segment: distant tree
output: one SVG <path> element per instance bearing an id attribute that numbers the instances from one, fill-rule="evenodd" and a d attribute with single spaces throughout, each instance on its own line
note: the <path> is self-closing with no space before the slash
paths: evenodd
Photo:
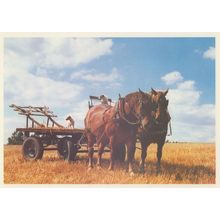
<path id="1" fill-rule="evenodd" d="M 23 143 L 23 139 L 22 136 L 23 138 L 23 133 L 20 131 L 14 131 L 11 136 L 11 137 L 8 138 L 8 144 L 11 145 L 18 145 Z"/>

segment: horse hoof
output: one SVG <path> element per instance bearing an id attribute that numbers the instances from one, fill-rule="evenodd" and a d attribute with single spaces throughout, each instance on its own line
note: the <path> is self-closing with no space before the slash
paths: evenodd
<path id="1" fill-rule="evenodd" d="M 88 167 L 87 172 L 90 172 L 91 171 L 93 167 Z"/>
<path id="2" fill-rule="evenodd" d="M 111 167 L 108 168 L 109 171 L 113 171 L 113 168 Z"/>
<path id="3" fill-rule="evenodd" d="M 100 170 L 102 170 L 102 167 L 99 165 L 97 165 L 97 169 Z"/>
<path id="4" fill-rule="evenodd" d="M 157 168 L 156 173 L 157 175 L 161 174 L 161 168 Z"/>
<path id="5" fill-rule="evenodd" d="M 135 175 L 133 171 L 132 171 L 129 173 L 131 177 L 134 177 Z"/>
<path id="6" fill-rule="evenodd" d="M 140 171 L 141 173 L 145 173 L 145 169 L 142 167 L 140 167 Z"/>

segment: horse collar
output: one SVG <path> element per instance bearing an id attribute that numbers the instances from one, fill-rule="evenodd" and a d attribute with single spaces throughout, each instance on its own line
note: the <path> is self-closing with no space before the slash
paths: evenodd
<path id="1" fill-rule="evenodd" d="M 121 118 L 129 124 L 132 125 L 138 125 L 140 123 L 140 119 L 138 118 L 137 117 L 134 113 L 134 115 L 137 119 L 137 120 L 136 122 L 132 122 L 126 118 L 126 115 L 124 107 L 125 103 L 124 105 L 125 99 L 123 98 L 119 98 L 118 103 L 118 105 L 116 114 L 117 116 L 117 112 L 120 119 Z"/>

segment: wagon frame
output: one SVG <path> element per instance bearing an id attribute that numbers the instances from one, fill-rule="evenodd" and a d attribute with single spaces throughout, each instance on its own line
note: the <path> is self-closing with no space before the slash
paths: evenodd
<path id="1" fill-rule="evenodd" d="M 18 106 L 14 104 L 8 106 L 14 109 L 13 110 L 18 112 L 18 114 L 26 116 L 26 127 L 20 128 L 16 128 L 16 131 L 23 133 L 23 139 L 22 152 L 24 159 L 29 160 L 38 160 L 43 158 L 44 151 L 57 151 L 60 158 L 69 161 L 69 162 L 75 160 L 77 153 L 87 153 L 87 141 L 84 134 L 85 130 L 77 128 L 66 128 L 53 119 L 57 117 L 48 107 Z M 125 148 L 126 147 L 122 148 L 122 152 L 118 152 L 119 158 L 114 158 L 121 161 L 125 161 Z M 47 119 L 46 125 L 39 122 L 35 117 L 43 117 Z M 107 145 L 105 148 L 105 152 L 109 152 L 110 150 Z M 92 104 L 93 95 L 90 98 L 90 108 Z M 95 153 L 97 150 L 95 146 Z"/>

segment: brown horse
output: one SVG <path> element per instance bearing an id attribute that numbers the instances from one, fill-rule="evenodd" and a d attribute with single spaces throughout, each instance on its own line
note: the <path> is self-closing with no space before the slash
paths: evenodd
<path id="1" fill-rule="evenodd" d="M 88 141 L 88 145 L 89 169 L 93 168 L 93 154 L 94 150 L 93 146 L 96 142 L 99 147 L 98 152 L 98 156 L 97 165 L 100 169 L 101 165 L 101 157 L 105 147 L 108 143 L 111 150 L 110 155 L 110 161 L 109 170 L 113 170 L 114 164 L 114 160 L 113 155 L 116 148 L 121 146 L 122 144 L 126 144 L 127 148 L 127 155 L 128 169 L 131 175 L 133 174 L 133 169 L 132 165 L 135 151 L 136 136 L 138 127 L 141 126 L 148 131 L 152 123 L 153 118 L 151 114 L 152 110 L 152 106 L 151 99 L 150 95 L 143 92 L 140 89 L 139 92 L 130 93 L 123 98 L 119 98 L 118 103 L 114 107 L 101 104 L 95 106 L 90 109 L 87 114 L 85 120 L 85 133 Z"/>
<path id="2" fill-rule="evenodd" d="M 141 171 L 144 172 L 144 167 L 145 161 L 147 154 L 147 150 L 148 146 L 152 143 L 157 143 L 157 171 L 160 171 L 160 166 L 162 155 L 162 151 L 166 138 L 168 128 L 168 124 L 170 120 L 171 119 L 167 109 L 168 105 L 168 101 L 165 96 L 167 95 L 168 91 L 167 89 L 165 92 L 160 91 L 156 91 L 152 89 L 151 94 L 151 100 L 153 104 L 153 115 L 155 118 L 157 122 L 152 127 L 150 131 L 146 131 L 143 129 L 140 130 L 139 137 L 141 144 L 141 149 L 142 149 L 140 165 Z"/>

